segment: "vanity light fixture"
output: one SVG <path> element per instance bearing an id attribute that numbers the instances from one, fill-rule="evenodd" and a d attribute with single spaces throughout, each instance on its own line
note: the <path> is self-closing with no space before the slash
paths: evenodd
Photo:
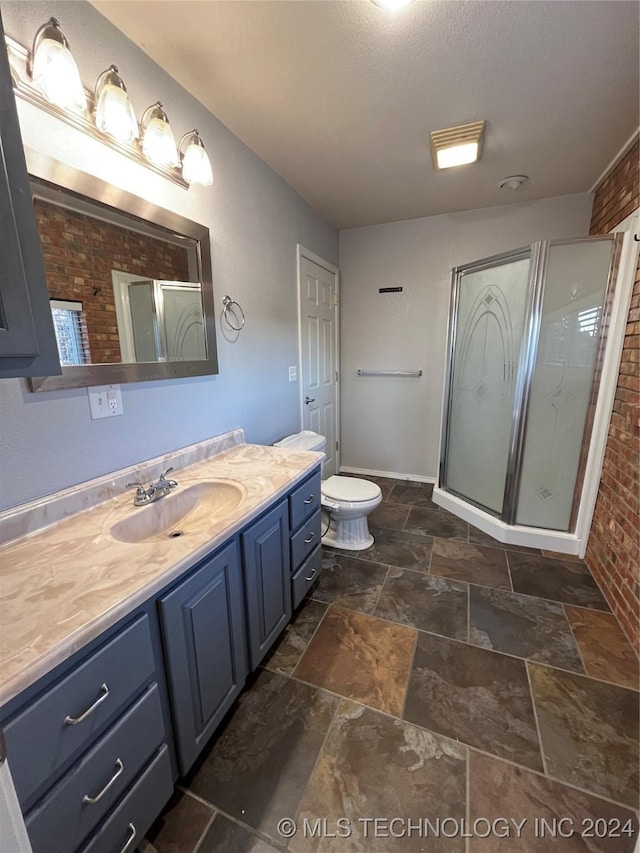
<path id="1" fill-rule="evenodd" d="M 136 117 L 124 83 L 115 65 L 112 65 L 98 77 L 95 89 L 95 122 L 98 129 L 124 143 L 132 143 L 139 135 Z"/>
<path id="2" fill-rule="evenodd" d="M 29 67 L 30 75 L 33 82 L 50 102 L 62 108 L 82 112 L 87 108 L 87 101 L 77 65 L 71 53 L 69 45 L 57 19 L 53 17 L 38 29 L 34 40 Z"/>
<path id="3" fill-rule="evenodd" d="M 142 139 L 142 150 L 146 157 L 151 161 L 161 166 L 179 166 L 180 161 L 174 136 L 166 113 L 161 102 L 157 101 L 154 105 L 147 108 L 143 114 L 141 123 Z"/>
<path id="4" fill-rule="evenodd" d="M 205 186 L 211 186 L 213 179 L 211 165 L 202 140 L 197 129 L 195 129 L 182 137 L 178 146 L 182 159 L 182 169 L 183 177 L 188 184 L 196 183 Z M 183 145 L 186 141 L 186 147 L 183 152 Z"/>
<path id="5" fill-rule="evenodd" d="M 485 121 L 484 120 L 431 132 L 430 135 L 431 152 L 434 168 L 440 170 L 462 165 L 473 163 L 481 159 L 484 137 Z"/>

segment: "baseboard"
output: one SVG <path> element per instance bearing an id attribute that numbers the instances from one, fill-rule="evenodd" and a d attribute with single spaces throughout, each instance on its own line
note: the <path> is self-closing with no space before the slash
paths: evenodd
<path id="1" fill-rule="evenodd" d="M 345 466 L 340 466 L 340 473 L 360 474 L 364 476 L 374 476 L 407 481 L 431 484 L 435 484 L 437 478 L 433 477 L 394 472 L 374 470 L 370 469 L 363 469 Z"/>

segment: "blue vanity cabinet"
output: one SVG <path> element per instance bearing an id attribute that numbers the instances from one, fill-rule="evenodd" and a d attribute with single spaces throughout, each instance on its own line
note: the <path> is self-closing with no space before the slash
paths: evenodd
<path id="1" fill-rule="evenodd" d="M 256 668 L 292 617 L 290 573 L 288 505 L 286 498 L 241 534 L 248 626 L 250 670 Z"/>
<path id="2" fill-rule="evenodd" d="M 99 847 L 101 853 L 120 853 L 133 823 L 139 841 L 170 797 L 177 776 L 159 625 L 154 605 L 149 601 L 5 706 L 0 717 L 11 771 L 34 853 L 73 853 L 93 844 L 96 837 L 101 837 L 108 824 L 122 842 Z"/>
<path id="3" fill-rule="evenodd" d="M 235 537 L 231 542 L 206 560 L 168 593 L 159 599 L 159 605 L 180 772 L 186 773 L 242 689 L 247 675 L 246 632 L 242 578 L 238 541 Z"/>
<path id="4" fill-rule="evenodd" d="M 292 606 L 295 610 L 318 578 L 322 567 L 321 538 L 321 472 L 317 470 L 293 490 L 289 496 L 289 511 L 291 531 L 291 588 Z"/>

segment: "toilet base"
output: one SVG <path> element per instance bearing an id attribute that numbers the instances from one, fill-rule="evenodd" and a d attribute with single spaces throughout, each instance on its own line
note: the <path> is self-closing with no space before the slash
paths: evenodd
<path id="1" fill-rule="evenodd" d="M 331 514 L 328 532 L 322 537 L 322 545 L 344 550 L 361 551 L 371 547 L 374 543 L 374 539 L 369 531 L 366 516 L 358 518 L 344 519 L 336 519 L 334 514 Z"/>

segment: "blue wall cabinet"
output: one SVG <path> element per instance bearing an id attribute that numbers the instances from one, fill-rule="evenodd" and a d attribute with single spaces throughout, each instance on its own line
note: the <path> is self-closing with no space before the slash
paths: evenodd
<path id="1" fill-rule="evenodd" d="M 285 499 L 242 534 L 242 543 L 248 622 L 250 669 L 255 669 L 292 617 L 289 548 L 288 503 Z"/>
<path id="2" fill-rule="evenodd" d="M 247 673 L 244 607 L 241 571 L 237 538 L 208 560 L 159 601 L 159 605 L 168 669 L 168 675 L 180 771 L 185 774 L 243 687 Z"/>
<path id="3" fill-rule="evenodd" d="M 2 22 L 0 17 L 0 378 L 60 374 L 61 372 L 36 221 L 34 213 L 9 64 L 4 41 Z"/>

